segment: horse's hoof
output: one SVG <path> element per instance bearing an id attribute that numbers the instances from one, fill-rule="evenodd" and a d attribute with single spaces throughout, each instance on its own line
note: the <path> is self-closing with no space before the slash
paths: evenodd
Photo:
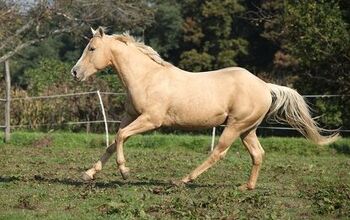
<path id="1" fill-rule="evenodd" d="M 130 169 L 126 167 L 122 170 L 120 170 L 120 172 L 122 176 L 123 179 L 126 180 L 129 178 L 130 170 Z"/>
<path id="2" fill-rule="evenodd" d="M 186 183 L 181 180 L 172 180 L 171 183 L 172 185 L 178 187 L 182 187 L 186 186 Z"/>
<path id="3" fill-rule="evenodd" d="M 251 186 L 247 183 L 243 184 L 237 188 L 241 191 L 253 190 L 255 188 Z"/>
<path id="4" fill-rule="evenodd" d="M 91 176 L 85 172 L 82 174 L 82 179 L 87 182 L 90 181 L 92 181 L 93 180 L 93 176 Z"/>

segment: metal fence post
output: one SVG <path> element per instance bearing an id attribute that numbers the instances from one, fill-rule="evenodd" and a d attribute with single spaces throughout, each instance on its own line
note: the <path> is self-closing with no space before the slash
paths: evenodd
<path id="1" fill-rule="evenodd" d="M 10 140 L 10 111 L 11 93 L 11 86 L 10 73 L 9 60 L 6 60 L 5 63 L 5 84 L 6 82 L 5 97 L 6 101 L 5 102 L 5 139 L 4 137 L 5 142 L 9 142 Z"/>

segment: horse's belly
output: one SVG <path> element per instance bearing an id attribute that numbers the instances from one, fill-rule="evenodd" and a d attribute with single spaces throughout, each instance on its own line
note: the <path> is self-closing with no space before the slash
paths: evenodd
<path id="1" fill-rule="evenodd" d="M 220 125 L 224 123 L 228 115 L 227 111 L 218 111 L 220 110 L 215 111 L 211 110 L 212 111 L 207 111 L 203 108 L 189 109 L 186 108 L 180 111 L 173 110 L 169 110 L 166 118 L 163 125 L 166 126 L 170 126 L 177 127 L 183 129 L 200 129 L 214 127 Z"/>

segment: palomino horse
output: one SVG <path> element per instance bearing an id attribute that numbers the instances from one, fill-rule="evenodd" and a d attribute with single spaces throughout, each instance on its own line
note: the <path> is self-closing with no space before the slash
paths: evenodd
<path id="1" fill-rule="evenodd" d="M 301 96 L 296 91 L 286 87 L 266 83 L 243 68 L 232 67 L 209 72 L 195 73 L 187 72 L 178 68 L 163 60 L 157 52 L 127 34 L 119 35 L 108 35 L 104 33 L 104 29 L 99 27 L 96 31 L 92 29 L 93 36 L 83 53 L 71 72 L 74 78 L 79 81 L 83 81 L 96 72 L 110 66 L 114 67 L 127 92 L 126 114 L 122 121 L 114 143 L 109 146 L 98 162 L 94 164 L 92 168 L 86 171 L 82 177 L 86 180 L 91 180 L 116 150 L 117 156 L 117 163 L 122 176 L 126 180 L 130 169 L 125 166 L 125 161 L 123 150 L 123 144 L 130 136 L 148 131 L 164 126 L 171 126 L 186 129 L 194 129 L 209 128 L 223 124 L 227 125 L 221 135 L 217 144 L 208 159 L 177 183 L 182 184 L 192 181 L 209 168 L 225 155 L 232 143 L 239 137 L 251 155 L 252 161 L 252 168 L 248 182 L 242 185 L 239 189 L 255 189 L 257 179 L 264 155 L 264 151 L 257 138 L 256 129 L 265 117 L 272 119 L 278 122 L 285 122 L 297 129 L 307 138 L 318 144 L 327 144 L 334 141 L 338 135 L 324 136 L 320 135 L 321 129 L 311 117 L 307 105 Z"/>

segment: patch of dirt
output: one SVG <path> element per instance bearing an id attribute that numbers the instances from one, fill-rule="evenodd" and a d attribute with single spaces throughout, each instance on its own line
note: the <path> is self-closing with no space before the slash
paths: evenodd
<path id="1" fill-rule="evenodd" d="M 49 147 L 52 145 L 53 141 L 53 137 L 51 136 L 44 136 L 43 138 L 36 140 L 32 143 L 32 147 L 40 148 Z"/>
<path id="2" fill-rule="evenodd" d="M 13 207 L 21 209 L 35 210 L 37 208 L 32 204 L 31 203 L 28 196 L 23 197 L 21 196 L 18 200 L 18 204 Z"/>
<path id="3" fill-rule="evenodd" d="M 77 208 L 73 205 L 69 204 L 68 206 L 65 206 L 64 210 L 69 211 L 67 210 L 71 210 Z"/>

